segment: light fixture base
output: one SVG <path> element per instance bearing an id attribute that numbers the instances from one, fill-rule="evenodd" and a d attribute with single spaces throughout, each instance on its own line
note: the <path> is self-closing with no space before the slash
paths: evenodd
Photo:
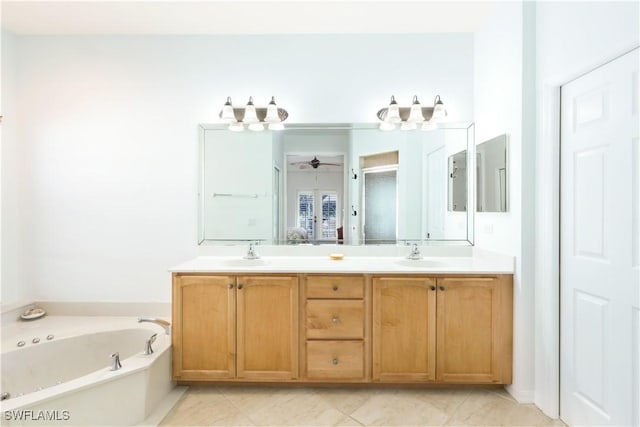
<path id="1" fill-rule="evenodd" d="M 239 108 L 234 107 L 233 111 L 237 122 L 243 122 L 245 111 L 245 107 Z M 265 122 L 267 112 L 267 108 L 256 107 L 256 115 L 260 123 L 261 122 Z M 277 108 L 278 116 L 281 122 L 285 121 L 289 117 L 288 113 L 285 109 L 281 108 Z M 221 110 L 218 117 L 222 119 L 222 112 Z"/>

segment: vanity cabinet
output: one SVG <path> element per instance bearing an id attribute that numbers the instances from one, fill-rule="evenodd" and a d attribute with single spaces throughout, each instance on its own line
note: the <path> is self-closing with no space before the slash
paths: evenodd
<path id="1" fill-rule="evenodd" d="M 184 384 L 193 381 L 226 382 L 382 383 L 509 384 L 512 378 L 512 274 L 449 275 L 441 274 L 275 274 L 263 273 L 245 274 L 173 273 L 173 379 Z"/>
<path id="2" fill-rule="evenodd" d="M 373 380 L 383 382 L 493 383 L 506 384 L 511 383 L 512 351 L 512 289 L 510 276 L 489 277 L 421 278 L 383 277 L 373 279 Z"/>
<path id="3" fill-rule="evenodd" d="M 289 380 L 298 378 L 298 276 L 265 275 L 261 276 L 203 275 L 173 273 L 173 378 L 180 381 L 219 380 Z"/>
<path id="4" fill-rule="evenodd" d="M 306 319 L 302 330 L 301 369 L 303 379 L 309 381 L 363 382 L 367 379 L 369 330 L 367 321 L 368 301 L 364 275 L 304 275 L 304 300 L 301 318 Z"/>

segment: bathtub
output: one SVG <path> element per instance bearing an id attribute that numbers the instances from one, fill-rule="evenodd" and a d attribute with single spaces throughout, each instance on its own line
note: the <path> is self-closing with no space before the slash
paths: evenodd
<path id="1" fill-rule="evenodd" d="M 2 327 L 2 352 L 0 357 L 1 391 L 11 396 L 1 402 L 1 425 L 101 425 L 122 426 L 140 423 L 151 414 L 160 401 L 172 390 L 170 350 L 170 338 L 159 325 L 148 323 L 138 323 L 135 317 L 48 316 L 37 320 L 17 322 Z M 144 355 L 145 343 L 154 332 L 158 336 L 153 346 L 154 354 Z M 113 372 L 111 353 L 119 352 L 122 368 Z"/>

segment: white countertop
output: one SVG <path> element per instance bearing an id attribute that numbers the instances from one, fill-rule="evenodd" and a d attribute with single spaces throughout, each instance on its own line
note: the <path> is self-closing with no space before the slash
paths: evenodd
<path id="1" fill-rule="evenodd" d="M 331 260 L 328 255 L 324 256 L 264 256 L 257 260 L 246 260 L 239 256 L 201 256 L 173 267 L 168 271 L 184 273 L 316 273 L 403 274 L 514 274 L 514 264 L 513 257 L 501 255 L 484 253 L 471 256 L 434 257 L 425 257 L 421 260 L 415 261 L 409 260 L 404 257 L 388 256 L 383 257 L 365 256 L 346 256 L 341 260 Z"/>

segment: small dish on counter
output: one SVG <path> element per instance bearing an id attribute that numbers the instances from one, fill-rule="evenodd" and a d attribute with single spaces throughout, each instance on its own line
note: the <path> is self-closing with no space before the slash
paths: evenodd
<path id="1" fill-rule="evenodd" d="M 32 320 L 37 319 L 44 316 L 46 313 L 44 309 L 35 307 L 37 308 L 31 308 L 25 311 L 20 317 L 24 320 Z"/>
<path id="2" fill-rule="evenodd" d="M 344 259 L 344 254 L 340 253 L 333 253 L 328 255 L 331 260 L 340 260 Z"/>

